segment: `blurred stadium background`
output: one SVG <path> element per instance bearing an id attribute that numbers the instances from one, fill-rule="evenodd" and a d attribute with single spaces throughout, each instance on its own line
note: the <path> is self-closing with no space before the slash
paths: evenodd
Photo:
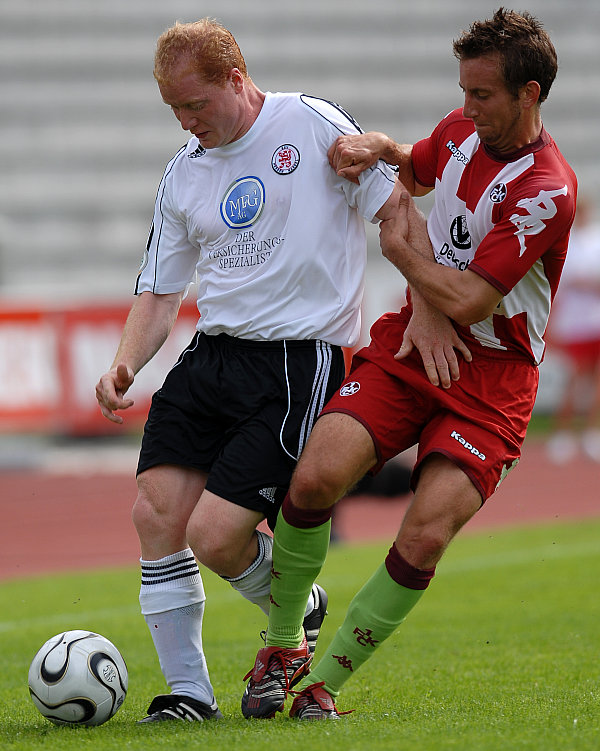
<path id="1" fill-rule="evenodd" d="M 307 0 L 291 4 L 268 0 L 168 0 L 0 0 L 0 423 L 2 466 L 14 462 L 17 433 L 88 434 L 113 430 L 97 413 L 92 386 L 112 360 L 147 237 L 156 189 L 165 164 L 186 138 L 159 95 L 151 73 L 156 37 L 176 20 L 189 21 L 209 15 L 223 22 L 236 36 L 255 81 L 261 90 L 300 90 L 337 101 L 356 117 L 365 130 L 383 130 L 399 141 L 412 142 L 427 134 L 446 112 L 462 103 L 450 42 L 474 19 L 491 15 L 499 4 L 481 0 Z M 560 73 L 542 113 L 546 126 L 578 174 L 581 191 L 596 201 L 600 193 L 600 147 L 595 134 L 600 110 L 600 3 L 596 0 L 533 0 L 512 6 L 539 15 L 554 40 L 559 55 Z M 397 306 L 404 287 L 379 254 L 376 228 L 369 228 L 370 260 L 364 315 L 365 329 L 383 311 Z M 129 426 L 139 428 L 149 396 L 193 331 L 194 306 L 186 311 L 169 347 L 136 382 L 139 412 Z M 550 411 L 561 382 L 561 364 L 550 356 L 543 368 L 538 410 Z"/>

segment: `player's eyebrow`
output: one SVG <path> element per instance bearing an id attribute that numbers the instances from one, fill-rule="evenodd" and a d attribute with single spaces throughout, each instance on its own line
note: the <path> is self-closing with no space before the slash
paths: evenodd
<path id="1" fill-rule="evenodd" d="M 470 93 L 474 95 L 483 93 L 487 94 L 492 91 L 491 87 L 482 87 L 480 86 L 469 89 L 470 88 L 465 88 L 459 81 L 458 85 L 460 89 L 461 89 L 463 93 Z"/>
<path id="2" fill-rule="evenodd" d="M 180 108 L 204 106 L 208 101 L 208 99 L 204 99 L 192 100 L 188 102 L 179 103 L 175 103 L 169 102 L 163 99 L 164 104 L 170 107 L 176 107 Z"/>

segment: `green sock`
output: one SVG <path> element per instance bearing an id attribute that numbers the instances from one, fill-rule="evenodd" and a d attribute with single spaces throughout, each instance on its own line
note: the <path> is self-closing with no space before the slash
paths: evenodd
<path id="1" fill-rule="evenodd" d="M 292 526 L 285 521 L 280 510 L 274 534 L 273 553 L 273 567 L 271 579 L 271 598 L 266 645 L 293 648 L 299 647 L 303 638 L 303 622 L 307 602 L 313 584 L 325 561 L 329 545 L 331 521 L 315 527 L 303 529 Z"/>
<path id="2" fill-rule="evenodd" d="M 323 681 L 325 689 L 334 697 L 338 695 L 341 687 L 403 621 L 422 595 L 425 590 L 414 590 L 401 586 L 391 578 L 383 563 L 357 594 L 350 604 L 344 621 L 318 664 L 301 683 L 301 689 L 311 684 Z"/>

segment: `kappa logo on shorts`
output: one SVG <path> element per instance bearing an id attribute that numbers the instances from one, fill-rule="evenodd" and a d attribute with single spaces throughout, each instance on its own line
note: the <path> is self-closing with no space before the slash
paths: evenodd
<path id="1" fill-rule="evenodd" d="M 272 157 L 272 167 L 275 172 L 282 175 L 292 173 L 297 167 L 300 161 L 300 155 L 298 149 L 294 146 L 290 144 L 285 144 L 278 147 L 275 151 Z"/>
<path id="2" fill-rule="evenodd" d="M 458 432 L 453 430 L 451 434 L 451 437 L 461 444 L 464 448 L 477 457 L 485 462 L 486 456 L 460 435 Z"/>
<path id="3" fill-rule="evenodd" d="M 341 396 L 351 396 L 357 393 L 360 389 L 360 383 L 354 381 L 346 384 L 342 386 L 339 392 Z"/>

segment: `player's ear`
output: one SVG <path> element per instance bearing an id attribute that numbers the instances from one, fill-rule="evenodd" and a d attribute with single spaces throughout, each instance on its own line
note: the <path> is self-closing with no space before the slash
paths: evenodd
<path id="1" fill-rule="evenodd" d="M 540 84 L 536 81 L 531 80 L 519 90 L 519 98 L 523 107 L 527 109 L 530 109 L 538 104 L 541 90 Z"/>
<path id="2" fill-rule="evenodd" d="M 230 81 L 236 93 L 242 93 L 244 86 L 244 77 L 238 68 L 232 68 L 229 74 L 228 81 Z"/>

